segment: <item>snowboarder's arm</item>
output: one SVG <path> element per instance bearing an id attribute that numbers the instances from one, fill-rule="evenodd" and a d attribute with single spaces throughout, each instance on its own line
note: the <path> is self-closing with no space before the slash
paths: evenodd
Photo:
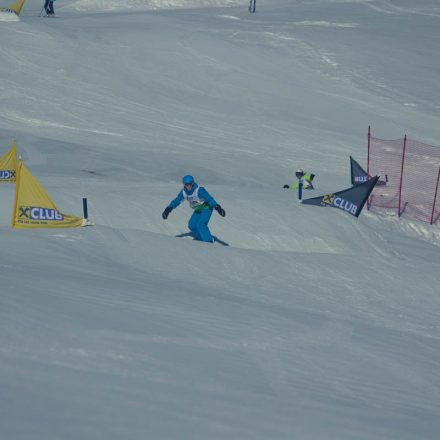
<path id="1" fill-rule="evenodd" d="M 170 207 L 174 209 L 178 207 L 183 200 L 184 199 L 183 194 L 183 190 L 181 190 L 175 199 L 172 200 L 169 204 Z"/>
<path id="2" fill-rule="evenodd" d="M 283 187 L 283 188 L 288 189 L 298 189 L 299 184 L 297 183 L 299 182 L 295 182 L 295 183 L 288 185 L 290 184 L 285 184 Z"/>
<path id="3" fill-rule="evenodd" d="M 213 197 L 206 191 L 204 187 L 199 187 L 198 196 L 206 203 L 212 208 L 215 208 L 217 204 L 217 203 Z"/>

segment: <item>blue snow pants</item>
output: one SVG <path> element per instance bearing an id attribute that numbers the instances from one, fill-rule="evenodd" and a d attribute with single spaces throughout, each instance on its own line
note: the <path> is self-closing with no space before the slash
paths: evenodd
<path id="1" fill-rule="evenodd" d="M 188 226 L 191 232 L 193 233 L 194 239 L 199 240 L 206 242 L 213 242 L 213 238 L 208 227 L 208 223 L 212 214 L 213 210 L 211 209 L 205 209 L 198 211 L 194 211 L 189 221 Z"/>

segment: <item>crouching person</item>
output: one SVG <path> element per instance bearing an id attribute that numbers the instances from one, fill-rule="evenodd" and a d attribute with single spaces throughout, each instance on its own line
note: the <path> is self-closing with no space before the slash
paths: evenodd
<path id="1" fill-rule="evenodd" d="M 162 214 L 162 218 L 166 220 L 170 212 L 181 204 L 182 201 L 186 199 L 193 210 L 193 213 L 188 223 L 188 226 L 195 240 L 198 240 L 211 243 L 214 241 L 208 226 L 214 208 L 223 218 L 225 215 L 225 211 L 206 190 L 204 187 L 199 187 L 192 176 L 187 175 L 182 178 L 183 188 L 178 194 L 176 198 L 171 201 Z"/>
<path id="2" fill-rule="evenodd" d="M 295 174 L 297 179 L 293 184 L 289 185 L 290 184 L 285 184 L 282 188 L 289 189 L 298 189 L 301 183 L 303 189 L 313 190 L 315 188 L 314 187 L 312 182 L 315 176 L 315 174 L 308 173 L 301 169 L 298 169 Z"/>

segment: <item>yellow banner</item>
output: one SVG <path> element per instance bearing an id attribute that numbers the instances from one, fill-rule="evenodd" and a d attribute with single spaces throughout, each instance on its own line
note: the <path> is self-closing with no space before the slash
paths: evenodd
<path id="1" fill-rule="evenodd" d="M 6 7 L 2 7 L 0 10 L 0 11 L 9 12 L 13 12 L 17 15 L 19 15 L 22 9 L 25 2 L 25 0 L 18 0 Z"/>
<path id="2" fill-rule="evenodd" d="M 20 159 L 17 170 L 17 174 L 16 187 L 11 227 L 24 229 L 31 228 L 68 228 L 86 226 L 86 221 L 79 217 L 64 214 L 59 211 L 46 192 L 37 180 L 24 165 Z"/>
<path id="3" fill-rule="evenodd" d="M 0 158 L 0 183 L 14 183 L 16 180 L 16 143 L 13 139 L 11 149 Z"/>

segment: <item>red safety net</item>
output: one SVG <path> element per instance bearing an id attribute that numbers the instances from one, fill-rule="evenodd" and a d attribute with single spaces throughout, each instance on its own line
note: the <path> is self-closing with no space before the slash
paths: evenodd
<path id="1" fill-rule="evenodd" d="M 379 175 L 380 179 L 373 191 L 369 201 L 369 206 L 396 209 L 398 215 L 435 224 L 440 218 L 440 194 L 439 186 L 440 170 L 440 148 L 415 141 L 407 138 L 395 140 L 381 140 L 369 136 L 368 172 L 370 176 Z"/>

